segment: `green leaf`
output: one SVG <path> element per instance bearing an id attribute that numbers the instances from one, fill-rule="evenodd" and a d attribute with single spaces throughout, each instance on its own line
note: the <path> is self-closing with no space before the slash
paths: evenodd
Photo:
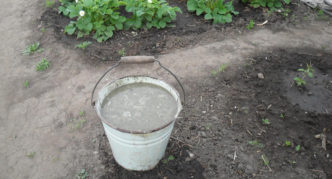
<path id="1" fill-rule="evenodd" d="M 301 146 L 299 145 L 297 145 L 295 149 L 296 151 L 300 151 Z"/>
<path id="2" fill-rule="evenodd" d="M 117 29 L 118 30 L 122 30 L 123 28 L 123 24 L 122 23 L 119 23 L 115 24 L 115 25 Z"/>
<path id="3" fill-rule="evenodd" d="M 71 23 L 65 27 L 65 33 L 69 34 L 70 35 L 71 35 L 75 32 L 76 28 L 73 23 Z"/>
<path id="4" fill-rule="evenodd" d="M 165 21 L 161 21 L 160 20 L 159 25 L 161 28 L 165 28 L 166 26 L 166 22 Z"/>
<path id="5" fill-rule="evenodd" d="M 168 161 L 171 161 L 175 159 L 176 158 L 172 155 L 171 154 L 168 158 Z"/>
<path id="6" fill-rule="evenodd" d="M 93 0 L 84 0 L 83 3 L 84 1 L 84 6 L 89 7 L 93 6 L 94 2 L 93 4 Z"/>
<path id="7" fill-rule="evenodd" d="M 204 19 L 209 20 L 213 18 L 211 14 L 205 14 Z"/>
<path id="8" fill-rule="evenodd" d="M 197 9 L 196 12 L 197 17 L 198 16 L 202 14 L 203 12 L 203 10 L 201 9 Z"/>
<path id="9" fill-rule="evenodd" d="M 187 7 L 188 11 L 192 11 L 191 12 L 196 10 L 196 5 L 195 0 L 188 0 L 187 3 Z"/>
<path id="10" fill-rule="evenodd" d="M 289 4 L 291 0 L 282 0 L 287 4 Z"/>

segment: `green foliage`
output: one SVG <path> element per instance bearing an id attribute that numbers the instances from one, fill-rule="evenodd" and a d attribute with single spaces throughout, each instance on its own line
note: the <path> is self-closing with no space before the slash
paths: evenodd
<path id="1" fill-rule="evenodd" d="M 264 119 L 263 117 L 262 122 L 262 124 L 267 125 L 271 124 L 270 123 L 269 119 Z"/>
<path id="2" fill-rule="evenodd" d="M 33 157 L 34 159 L 35 153 L 36 152 L 28 152 L 30 153 L 26 154 L 27 157 L 32 159 Z"/>
<path id="3" fill-rule="evenodd" d="M 126 12 L 132 13 L 132 16 L 126 20 L 125 25 L 125 29 L 127 29 L 131 28 L 135 30 L 141 28 L 150 29 L 154 27 L 158 29 L 167 27 L 166 26 L 168 22 L 169 24 L 171 21 L 176 19 L 176 12 L 181 12 L 180 8 L 168 6 L 167 2 L 164 0 L 151 0 L 151 3 L 149 3 L 145 0 L 124 0 L 125 4 L 126 2 L 125 8 Z"/>
<path id="4" fill-rule="evenodd" d="M 296 71 L 302 72 L 302 77 L 295 77 L 292 79 L 296 82 L 297 86 L 301 86 L 306 84 L 306 81 L 304 79 L 307 75 L 309 78 L 313 78 L 314 74 L 314 72 L 313 68 L 311 64 L 307 64 L 306 66 L 308 67 L 305 69 L 301 68 Z"/>
<path id="5" fill-rule="evenodd" d="M 48 8 L 52 8 L 55 3 L 55 0 L 45 0 L 45 6 Z"/>
<path id="6" fill-rule="evenodd" d="M 83 50 L 88 46 L 93 43 L 89 41 L 85 41 L 81 43 L 76 45 L 75 47 L 78 48 L 83 49 Z"/>
<path id="7" fill-rule="evenodd" d="M 43 49 L 39 49 L 40 45 L 40 44 L 41 43 L 38 42 L 34 43 L 26 47 L 26 49 L 22 51 L 22 54 L 25 55 L 31 55 L 36 52 L 40 52 L 44 50 Z"/>
<path id="8" fill-rule="evenodd" d="M 126 29 L 135 29 L 145 28 L 149 29 L 153 27 L 158 28 L 165 28 L 167 24 L 176 18 L 176 12 L 181 12 L 178 7 L 170 7 L 165 0 L 152 0 L 151 3 L 145 0 L 80 0 L 76 3 L 68 0 L 60 0 L 61 5 L 58 9 L 60 13 L 73 19 L 65 28 L 65 33 L 71 35 L 77 32 L 77 38 L 93 33 L 93 38 L 100 42 L 107 40 L 113 36 L 114 31 Z M 131 15 L 127 18 L 119 13 L 119 9 L 121 6 L 125 6 L 125 11 Z"/>
<path id="9" fill-rule="evenodd" d="M 258 142 L 258 140 L 252 140 L 254 141 L 249 141 L 248 144 L 252 145 L 259 148 L 263 148 L 264 146 L 264 144 Z"/>
<path id="10" fill-rule="evenodd" d="M 311 64 L 306 64 L 307 68 L 305 69 L 301 69 L 303 68 L 298 69 L 299 72 L 302 72 L 306 75 L 311 78 L 313 78 L 314 74 L 313 75 L 314 71 Z"/>
<path id="11" fill-rule="evenodd" d="M 227 69 L 228 65 L 227 63 L 220 65 L 218 69 L 217 70 L 213 70 L 212 69 L 211 74 L 215 76 L 216 75 L 221 72 L 223 72 Z"/>
<path id="12" fill-rule="evenodd" d="M 88 172 L 84 169 L 82 169 L 76 176 L 76 178 L 81 179 L 87 179 L 89 176 Z"/>
<path id="13" fill-rule="evenodd" d="M 176 158 L 172 155 L 170 155 L 167 159 L 163 159 L 162 162 L 163 164 L 167 164 L 168 162 L 173 160 Z"/>
<path id="14" fill-rule="evenodd" d="M 301 147 L 300 145 L 297 145 L 295 148 L 296 151 L 300 151 Z"/>
<path id="15" fill-rule="evenodd" d="M 254 8 L 263 7 L 267 7 L 273 10 L 273 9 L 278 8 L 282 8 L 282 3 L 289 4 L 291 0 L 242 0 L 243 3 L 247 3 Z"/>
<path id="16" fill-rule="evenodd" d="M 282 112 L 280 115 L 280 118 L 284 119 L 285 117 L 285 116 Z"/>
<path id="17" fill-rule="evenodd" d="M 187 3 L 187 7 L 188 11 L 192 12 L 196 12 L 197 17 L 198 16 L 204 14 L 204 19 L 209 20 L 213 19 L 213 24 L 221 23 L 223 24 L 232 22 L 232 14 L 235 15 L 240 14 L 236 11 L 235 11 L 233 6 L 232 1 L 225 3 L 224 4 L 224 0 L 188 0 Z"/>
<path id="18" fill-rule="evenodd" d="M 121 56 L 126 56 L 126 52 L 125 48 L 122 48 L 122 49 L 118 51 L 118 54 Z"/>
<path id="19" fill-rule="evenodd" d="M 290 145 L 291 147 L 291 142 L 288 140 L 285 141 L 285 146 L 289 147 Z"/>
<path id="20" fill-rule="evenodd" d="M 79 114 L 81 118 L 82 117 L 85 115 L 85 111 L 83 109 L 82 112 L 81 110 Z"/>
<path id="21" fill-rule="evenodd" d="M 247 25 L 247 29 L 250 30 L 254 27 L 254 23 L 255 24 L 253 20 L 250 20 L 249 24 Z"/>
<path id="22" fill-rule="evenodd" d="M 45 59 L 47 58 L 42 58 L 42 59 L 36 66 L 36 70 L 39 71 L 45 71 L 49 66 L 49 62 Z"/>
<path id="23" fill-rule="evenodd" d="M 297 86 L 301 86 L 306 84 L 306 81 L 303 79 L 299 77 L 294 77 L 294 81 L 296 82 Z"/>
<path id="24" fill-rule="evenodd" d="M 29 81 L 27 79 L 24 83 L 24 87 L 27 88 L 29 87 Z"/>
<path id="25" fill-rule="evenodd" d="M 269 161 L 270 162 L 268 158 L 263 154 L 262 153 L 261 158 L 266 166 L 268 167 L 271 172 L 272 170 L 269 165 Z"/>

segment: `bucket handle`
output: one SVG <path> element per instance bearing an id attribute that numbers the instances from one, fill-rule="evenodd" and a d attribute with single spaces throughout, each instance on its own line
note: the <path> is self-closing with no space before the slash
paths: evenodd
<path id="1" fill-rule="evenodd" d="M 183 106 L 185 103 L 185 91 L 182 84 L 176 75 L 170 70 L 166 67 L 162 65 L 160 61 L 154 58 L 156 57 L 153 56 L 128 56 L 124 57 L 120 57 L 122 58 L 107 70 L 104 73 L 99 79 L 95 85 L 91 94 L 91 106 L 95 107 L 95 103 L 93 100 L 95 91 L 97 87 L 100 82 L 106 75 L 108 73 L 118 66 L 122 63 L 131 64 L 143 64 L 157 62 L 161 68 L 162 68 L 165 70 L 174 77 L 180 86 L 183 94 Z"/>

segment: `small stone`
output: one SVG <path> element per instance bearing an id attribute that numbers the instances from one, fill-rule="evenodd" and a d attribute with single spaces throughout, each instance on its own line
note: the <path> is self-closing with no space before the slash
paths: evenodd
<path id="1" fill-rule="evenodd" d="M 264 79 L 264 77 L 263 73 L 258 73 L 257 75 L 259 79 Z"/>
<path id="2" fill-rule="evenodd" d="M 207 111 L 202 111 L 203 114 L 207 113 L 205 112 Z"/>
<path id="3" fill-rule="evenodd" d="M 200 132 L 200 133 L 202 137 L 206 137 L 206 133 L 203 131 Z"/>
<path id="4" fill-rule="evenodd" d="M 97 153 L 98 155 L 98 151 L 97 151 L 92 152 L 96 155 Z"/>
<path id="5" fill-rule="evenodd" d="M 195 155 L 189 151 L 187 151 L 189 155 L 190 158 L 193 158 Z"/>
<path id="6" fill-rule="evenodd" d="M 326 157 L 329 158 L 329 154 L 326 154 Z"/>
<path id="7" fill-rule="evenodd" d="M 311 96 L 313 93 L 312 92 L 308 92 L 308 96 Z"/>

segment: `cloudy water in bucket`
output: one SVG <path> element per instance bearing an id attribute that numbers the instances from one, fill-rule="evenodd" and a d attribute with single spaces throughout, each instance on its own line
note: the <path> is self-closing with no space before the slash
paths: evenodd
<path id="1" fill-rule="evenodd" d="M 101 114 L 106 121 L 114 128 L 118 128 L 123 129 L 128 131 L 145 132 L 157 129 L 165 125 L 174 120 L 176 114 L 178 109 L 177 103 L 174 98 L 169 92 L 162 88 L 158 86 L 152 84 L 146 83 L 135 83 L 122 86 L 118 88 L 113 91 L 105 98 L 101 107 Z"/>

